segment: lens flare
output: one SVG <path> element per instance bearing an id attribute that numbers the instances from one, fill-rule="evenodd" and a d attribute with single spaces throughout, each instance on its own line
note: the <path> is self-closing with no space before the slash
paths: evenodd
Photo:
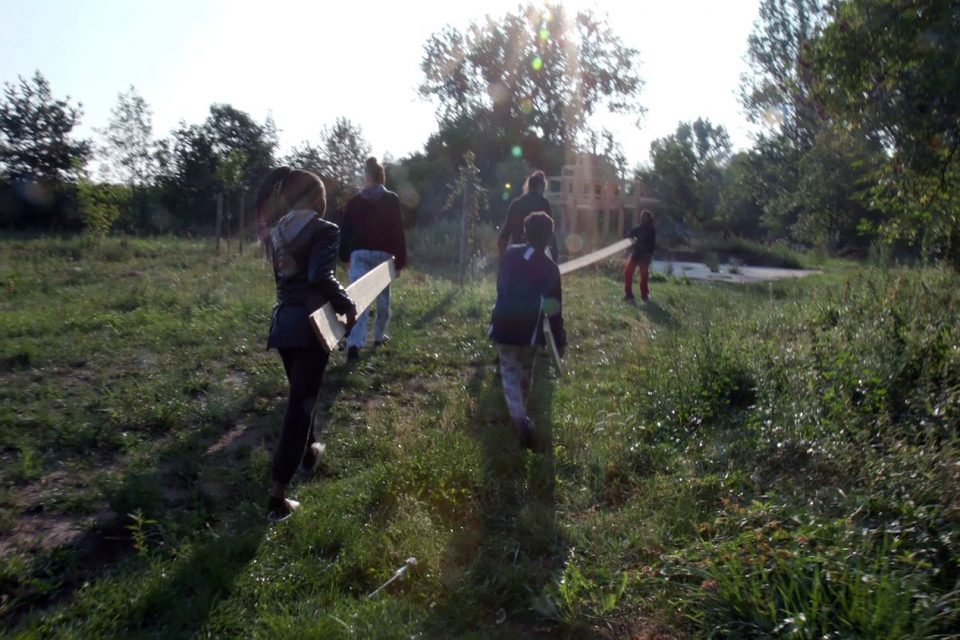
<path id="1" fill-rule="evenodd" d="M 564 243 L 568 252 L 571 253 L 579 253 L 583 248 L 584 244 L 584 240 L 582 236 L 575 233 L 571 233 L 566 238 Z"/>
<path id="2" fill-rule="evenodd" d="M 781 106 L 775 106 L 766 109 L 763 116 L 766 123 L 770 126 L 779 125 L 783 123 L 785 119 L 785 109 Z"/>
<path id="3" fill-rule="evenodd" d="M 398 193 L 399 198 L 402 204 L 410 208 L 416 208 L 419 204 L 421 200 L 421 196 L 413 186 L 408 183 L 403 185 L 399 190 Z"/>
<path id="4" fill-rule="evenodd" d="M 511 183 L 507 182 L 504 186 L 506 190 L 510 190 L 512 187 L 511 188 Z"/>
<path id="5" fill-rule="evenodd" d="M 498 81 L 491 82 L 488 87 L 488 92 L 494 103 L 501 104 L 507 102 L 509 99 L 509 90 L 505 84 Z"/>
<path id="6" fill-rule="evenodd" d="M 543 310 L 546 315 L 554 315 L 559 312 L 561 307 L 560 303 L 557 299 L 551 298 L 545 298 L 543 301 Z"/>
<path id="7" fill-rule="evenodd" d="M 550 36 L 550 31 L 546 28 L 545 27 L 540 29 L 539 34 L 539 38 L 541 41 L 545 41 L 549 40 Z"/>
<path id="8" fill-rule="evenodd" d="M 540 71 L 543 67 L 543 60 L 539 57 L 535 57 L 531 64 L 532 68 L 536 71 Z"/>
<path id="9" fill-rule="evenodd" d="M 523 152 L 522 148 L 518 145 L 514 145 L 511 150 L 511 155 L 515 158 L 519 159 L 523 156 Z"/>
<path id="10" fill-rule="evenodd" d="M 533 102 L 530 98 L 523 98 L 520 103 L 520 108 L 523 113 L 528 115 L 533 112 L 534 107 Z"/>
<path id="11" fill-rule="evenodd" d="M 29 182 L 19 187 L 16 187 L 22 197 L 33 204 L 42 207 L 48 207 L 53 205 L 55 198 L 51 190 L 39 183 Z"/>
<path id="12" fill-rule="evenodd" d="M 510 193 L 506 191 L 502 193 L 502 200 L 505 202 L 510 200 Z"/>

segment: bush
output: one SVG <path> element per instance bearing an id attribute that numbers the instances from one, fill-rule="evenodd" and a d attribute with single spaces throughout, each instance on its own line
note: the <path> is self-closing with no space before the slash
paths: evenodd
<path id="1" fill-rule="evenodd" d="M 766 244 L 738 237 L 723 238 L 719 237 L 704 236 L 696 239 L 692 243 L 692 249 L 708 253 L 712 253 L 734 258 L 747 265 L 796 269 L 805 268 L 807 260 L 803 256 L 782 243 Z"/>
<path id="2" fill-rule="evenodd" d="M 84 180 L 78 184 L 78 204 L 85 231 L 94 238 L 102 238 L 108 235 L 114 224 L 120 216 L 121 207 L 128 206 L 130 199 L 130 189 L 119 185 L 97 184 Z"/>

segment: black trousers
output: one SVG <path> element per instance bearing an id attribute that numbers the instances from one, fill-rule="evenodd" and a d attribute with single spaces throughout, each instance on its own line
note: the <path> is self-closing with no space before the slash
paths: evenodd
<path id="1" fill-rule="evenodd" d="M 272 469 L 272 478 L 274 482 L 288 485 L 302 460 L 307 447 L 315 442 L 312 426 L 312 414 L 329 356 L 320 346 L 313 348 L 283 348 L 279 349 L 289 383 L 289 396 L 280 439 L 274 454 Z"/>

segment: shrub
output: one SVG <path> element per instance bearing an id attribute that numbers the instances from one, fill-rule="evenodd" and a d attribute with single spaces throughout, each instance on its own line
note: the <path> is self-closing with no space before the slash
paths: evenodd
<path id="1" fill-rule="evenodd" d="M 127 205 L 130 199 L 130 192 L 128 188 L 115 185 L 97 184 L 84 180 L 78 184 L 78 204 L 86 233 L 95 238 L 101 238 L 107 236 L 120 215 L 121 207 Z"/>

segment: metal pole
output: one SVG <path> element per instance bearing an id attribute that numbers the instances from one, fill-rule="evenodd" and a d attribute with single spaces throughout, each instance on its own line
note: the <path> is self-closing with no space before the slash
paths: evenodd
<path id="1" fill-rule="evenodd" d="M 416 566 L 418 560 L 414 557 L 411 557 L 406 560 L 405 564 L 398 569 L 392 577 L 374 591 L 370 593 L 367 597 L 369 599 L 375 598 L 381 591 L 397 580 L 406 576 L 412 567 Z"/>

